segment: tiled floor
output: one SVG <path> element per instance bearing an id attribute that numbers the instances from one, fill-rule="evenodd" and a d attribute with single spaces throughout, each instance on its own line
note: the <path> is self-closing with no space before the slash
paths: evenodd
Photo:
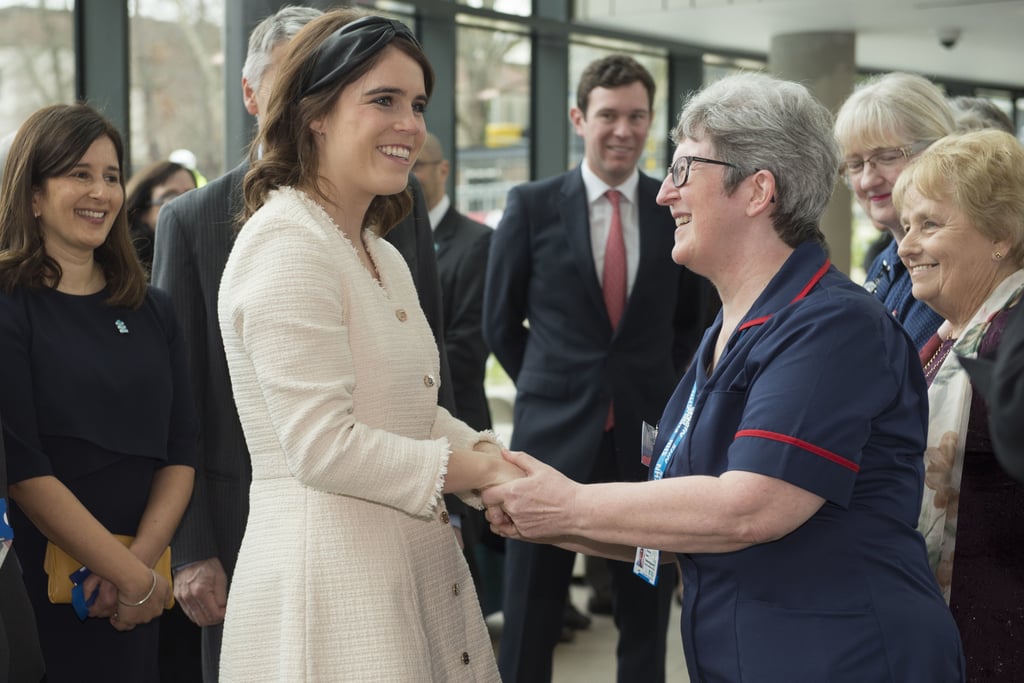
<path id="1" fill-rule="evenodd" d="M 553 683 L 615 683 L 615 647 L 617 639 L 617 631 L 610 616 L 594 616 L 589 630 L 577 631 L 574 642 L 558 645 L 555 651 Z M 688 683 L 689 679 L 686 672 L 679 633 L 679 607 L 674 603 L 668 631 L 668 653 L 666 665 L 666 683 Z M 572 600 L 579 609 L 584 610 L 589 589 L 573 585 L 572 590 Z M 500 631 L 500 613 L 487 617 L 493 633 Z"/>

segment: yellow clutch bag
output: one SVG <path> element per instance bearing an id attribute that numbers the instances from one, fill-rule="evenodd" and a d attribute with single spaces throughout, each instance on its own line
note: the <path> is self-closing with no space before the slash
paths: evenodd
<path id="1" fill-rule="evenodd" d="M 70 604 L 73 586 L 70 576 L 82 567 L 82 563 L 51 542 L 48 541 L 44 558 L 44 569 L 48 576 L 48 597 L 50 602 L 56 604 Z M 170 547 L 163 552 L 153 569 L 171 585 Z M 125 535 L 115 535 L 127 548 L 132 543 L 134 537 Z M 174 606 L 173 592 L 165 603 L 165 609 L 169 609 Z"/>

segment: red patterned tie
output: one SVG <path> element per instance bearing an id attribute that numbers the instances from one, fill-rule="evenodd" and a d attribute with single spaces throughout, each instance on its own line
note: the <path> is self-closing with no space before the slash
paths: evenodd
<path id="1" fill-rule="evenodd" d="M 627 267 L 620 209 L 621 192 L 610 188 L 605 194 L 612 205 L 612 212 L 604 259 L 602 286 L 604 299 L 613 331 L 618 325 L 626 304 L 627 282 Z M 604 431 L 610 430 L 614 425 L 614 414 L 613 405 L 610 405 Z"/>

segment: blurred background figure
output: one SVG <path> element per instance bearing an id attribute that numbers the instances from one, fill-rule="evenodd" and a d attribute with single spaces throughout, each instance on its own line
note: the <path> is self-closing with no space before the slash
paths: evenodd
<path id="1" fill-rule="evenodd" d="M 194 176 L 195 182 L 197 187 L 202 187 L 207 183 L 207 179 L 198 170 L 198 161 L 195 154 L 191 150 L 185 149 L 176 149 L 169 154 L 168 161 L 179 164 L 187 169 Z"/>
<path id="2" fill-rule="evenodd" d="M 197 187 L 195 177 L 189 169 L 173 161 L 157 161 L 145 167 L 132 176 L 126 186 L 127 200 L 127 213 L 133 245 L 147 275 L 151 272 L 157 219 L 163 205 L 188 191 Z"/>
<path id="3" fill-rule="evenodd" d="M 1013 123 L 1006 113 L 989 99 L 982 97 L 957 96 L 949 99 L 949 101 L 954 113 L 957 131 L 964 132 L 991 128 L 1015 135 Z"/>
<path id="4" fill-rule="evenodd" d="M 1019 304 L 1024 285 L 1024 149 L 1012 135 L 994 129 L 949 136 L 937 142 L 906 168 L 894 187 L 893 197 L 906 232 L 899 246 L 899 256 L 913 279 L 913 295 L 940 314 L 944 321 L 920 353 L 927 383 L 930 409 L 924 497 L 919 527 L 927 542 L 930 560 L 963 638 L 969 680 L 1024 681 L 1024 516 L 1024 486 L 1008 477 L 993 454 L 986 406 L 956 356 L 992 358 L 999 346 L 1012 309 Z"/>
<path id="5" fill-rule="evenodd" d="M 56 105 L 38 110 L 25 121 L 13 143 L 0 190 L 0 380 L 0 401 L 12 510 L 29 596 L 35 611 L 49 683 L 89 680 L 158 681 L 158 621 L 172 589 L 153 567 L 167 549 L 191 495 L 196 444 L 196 426 L 184 347 L 171 304 L 163 292 L 149 287 L 129 240 L 122 171 L 124 151 L 119 133 L 110 121 L 86 105 Z M 80 584 L 90 618 L 81 618 L 71 604 L 50 603 L 48 581 L 67 581 L 63 576 L 46 577 L 44 555 L 61 551 L 92 571 Z M 115 534 L 129 538 L 128 547 Z"/>
<path id="6" fill-rule="evenodd" d="M 877 297 L 911 335 L 918 349 L 931 337 L 942 320 L 935 312 L 912 296 L 910 276 L 899 259 L 896 250 L 903 231 L 891 199 L 892 186 L 909 161 L 936 140 L 952 132 L 954 128 L 953 114 L 941 90 L 925 78 L 911 74 L 895 72 L 868 79 L 859 85 L 841 107 L 836 117 L 835 133 L 844 157 L 841 171 L 861 207 L 879 231 L 888 231 L 892 237 L 868 266 L 865 287 Z"/>

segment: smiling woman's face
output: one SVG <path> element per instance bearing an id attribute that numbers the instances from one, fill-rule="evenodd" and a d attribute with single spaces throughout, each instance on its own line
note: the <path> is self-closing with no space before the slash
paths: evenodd
<path id="1" fill-rule="evenodd" d="M 33 198 L 33 211 L 37 215 L 46 253 L 59 261 L 68 256 L 80 257 L 91 252 L 104 243 L 124 202 L 124 191 L 120 179 L 120 169 L 116 148 L 110 138 L 103 136 L 96 139 L 77 163 L 66 173 L 45 180 L 42 187 L 36 189 Z"/>
<path id="2" fill-rule="evenodd" d="M 906 233 L 899 245 L 899 256 L 910 273 L 914 298 L 925 303 L 955 325 L 965 324 L 1004 277 L 1008 262 L 1002 259 L 1008 249 L 979 232 L 968 217 L 947 198 L 934 199 L 923 196 L 917 188 L 910 186 L 905 193 L 900 218 Z"/>

